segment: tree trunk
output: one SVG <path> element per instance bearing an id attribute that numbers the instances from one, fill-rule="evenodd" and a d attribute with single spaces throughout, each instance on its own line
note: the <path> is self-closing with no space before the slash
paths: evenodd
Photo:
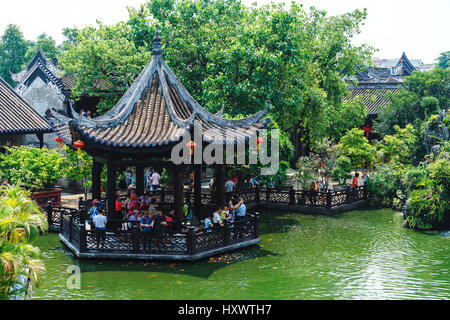
<path id="1" fill-rule="evenodd" d="M 291 161 L 291 167 L 295 168 L 297 162 L 299 157 L 302 157 L 308 155 L 310 151 L 309 145 L 309 141 L 307 132 L 300 124 L 296 124 L 293 132 L 291 135 L 291 141 L 293 145 L 294 149 L 294 155 Z"/>

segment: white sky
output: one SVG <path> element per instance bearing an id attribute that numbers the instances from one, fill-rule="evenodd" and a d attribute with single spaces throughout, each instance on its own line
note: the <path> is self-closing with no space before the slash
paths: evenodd
<path id="1" fill-rule="evenodd" d="M 430 63 L 442 52 L 450 50 L 450 0 L 309 0 L 300 1 L 307 9 L 311 6 L 326 10 L 330 15 L 338 14 L 351 11 L 356 8 L 368 8 L 368 18 L 360 36 L 355 39 L 355 44 L 367 43 L 379 49 L 375 56 L 386 58 L 398 58 L 404 50 L 410 59 L 421 59 L 426 63 Z M 11 23 L 19 25 L 26 39 L 35 40 L 38 35 L 44 32 L 51 36 L 59 43 L 63 40 L 62 31 L 63 27 L 80 27 L 90 24 L 95 24 L 96 18 L 109 25 L 128 18 L 126 6 L 137 7 L 146 0 L 73 0 L 69 1 L 57 0 L 0 0 L 0 34 L 2 34 L 6 26 Z M 243 0 L 247 5 L 256 2 L 260 5 L 271 0 Z M 283 2 L 290 3 L 290 1 L 274 0 L 274 2 Z"/>

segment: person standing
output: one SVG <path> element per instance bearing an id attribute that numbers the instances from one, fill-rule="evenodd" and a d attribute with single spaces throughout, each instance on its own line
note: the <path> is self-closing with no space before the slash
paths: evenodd
<path id="1" fill-rule="evenodd" d="M 236 210 L 235 213 L 236 211 L 235 222 L 245 219 L 246 215 L 246 206 L 242 198 L 238 198 L 238 203 L 235 207 L 228 209 L 231 210 Z"/>
<path id="2" fill-rule="evenodd" d="M 165 231 L 168 224 L 165 215 L 162 214 L 162 209 L 158 207 L 156 211 L 156 217 L 155 215 L 152 223 L 154 236 L 156 240 L 156 245 L 159 250 L 159 248 L 162 241 L 163 243 L 163 239 L 165 235 Z"/>
<path id="3" fill-rule="evenodd" d="M 352 184 L 351 186 L 352 188 L 356 188 L 358 186 L 358 182 L 359 174 L 360 173 L 356 172 L 352 180 Z"/>
<path id="4" fill-rule="evenodd" d="M 100 210 L 98 214 L 93 217 L 93 222 L 95 226 L 95 230 L 97 246 L 97 250 L 99 249 L 99 245 L 101 242 L 101 246 L 103 250 L 104 248 L 104 244 L 106 237 L 106 227 L 107 219 Z"/>
<path id="5" fill-rule="evenodd" d="M 151 182 L 153 190 L 154 191 L 160 189 L 160 183 L 161 177 L 158 172 L 159 171 L 155 170 L 151 177 Z"/>
<path id="6" fill-rule="evenodd" d="M 141 219 L 141 229 L 143 233 L 143 243 L 144 251 L 146 251 L 150 249 L 151 243 L 151 235 L 153 223 L 153 219 L 149 212 L 150 211 L 145 211 L 144 215 Z"/>
<path id="7" fill-rule="evenodd" d="M 229 200 L 233 195 L 233 194 L 235 187 L 236 184 L 230 179 L 225 183 L 225 185 L 226 199 Z"/>
<path id="8" fill-rule="evenodd" d="M 129 169 L 127 169 L 125 173 L 125 180 L 127 188 L 128 188 L 131 183 L 131 175 L 132 175 Z"/>
<path id="9" fill-rule="evenodd" d="M 150 169 L 147 169 L 144 176 L 144 189 L 147 191 L 152 191 L 151 188 L 151 178 L 152 174 Z"/>
<path id="10" fill-rule="evenodd" d="M 364 171 L 362 179 L 362 184 L 364 187 L 367 183 L 368 178 L 368 174 L 367 171 Z"/>

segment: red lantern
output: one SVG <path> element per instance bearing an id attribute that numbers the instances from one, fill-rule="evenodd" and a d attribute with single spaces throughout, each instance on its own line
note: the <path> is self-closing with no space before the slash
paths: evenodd
<path id="1" fill-rule="evenodd" d="M 186 146 L 186 147 L 190 149 L 190 154 L 192 157 L 195 147 L 196 149 L 197 145 L 195 142 L 191 141 L 187 143 Z"/>
<path id="2" fill-rule="evenodd" d="M 58 136 L 55 140 L 58 144 L 59 148 L 63 147 L 62 146 L 63 140 L 59 137 Z"/>
<path id="3" fill-rule="evenodd" d="M 256 140 L 257 146 L 257 150 L 260 150 L 260 144 L 263 143 L 264 140 L 262 138 L 258 137 Z"/>
<path id="4" fill-rule="evenodd" d="M 75 148 L 77 148 L 78 156 L 80 156 L 81 152 L 81 148 L 82 150 L 85 146 L 85 143 L 84 142 L 79 140 L 80 141 L 76 141 L 74 144 Z"/>

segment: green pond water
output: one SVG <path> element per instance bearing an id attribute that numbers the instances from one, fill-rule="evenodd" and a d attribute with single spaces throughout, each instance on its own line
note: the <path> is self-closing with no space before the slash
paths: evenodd
<path id="1" fill-rule="evenodd" d="M 169 299 L 375 299 L 450 299 L 450 232 L 419 232 L 402 228 L 402 214 L 389 210 L 358 210 L 330 217 L 272 212 L 263 212 L 261 220 L 261 244 L 231 253 L 213 261 L 206 259 L 202 261 L 188 263 L 79 260 L 62 244 L 55 233 L 40 238 L 34 243 L 41 248 L 47 271 L 43 276 L 39 288 L 34 288 L 33 299 Z M 68 289 L 67 283 L 71 274 L 66 271 L 70 265 L 79 265 L 81 272 L 81 289 Z"/>

